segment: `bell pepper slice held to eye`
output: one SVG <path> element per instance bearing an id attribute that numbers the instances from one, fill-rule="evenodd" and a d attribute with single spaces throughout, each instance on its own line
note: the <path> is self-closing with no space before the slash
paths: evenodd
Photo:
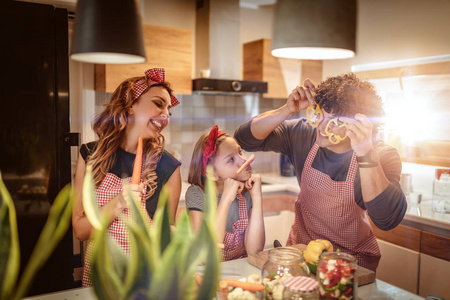
<path id="1" fill-rule="evenodd" d="M 237 176 L 238 175 L 244 171 L 248 166 L 249 165 L 254 161 L 255 157 L 255 156 L 253 153 L 247 160 L 247 161 L 242 164 L 240 168 L 236 171 Z"/>
<path id="2" fill-rule="evenodd" d="M 331 124 L 333 124 L 338 127 L 340 128 L 345 127 L 345 128 L 347 132 L 347 124 L 344 122 L 339 121 L 338 118 L 332 118 L 327 124 L 325 129 L 325 133 L 327 134 L 329 141 L 333 144 L 337 144 L 347 138 L 347 134 L 346 132 L 344 136 L 337 135 L 329 131 L 329 128 Z"/>
<path id="3" fill-rule="evenodd" d="M 142 162 L 143 146 L 143 141 L 141 136 L 139 136 L 137 150 L 134 164 L 131 182 L 131 184 L 140 184 L 140 179 Z"/>
<path id="4" fill-rule="evenodd" d="M 323 119 L 323 112 L 319 105 L 318 104 L 314 104 L 307 107 L 306 112 L 308 122 L 311 127 L 316 128 L 320 123 Z"/>

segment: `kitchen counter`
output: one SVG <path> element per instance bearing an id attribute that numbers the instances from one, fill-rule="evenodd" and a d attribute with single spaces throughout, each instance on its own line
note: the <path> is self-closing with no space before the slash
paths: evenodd
<path id="1" fill-rule="evenodd" d="M 396 287 L 380 280 L 376 279 L 373 283 L 358 287 L 358 299 L 374 299 L 378 300 L 391 299 L 399 300 L 406 299 L 412 300 L 421 299 L 425 299 L 421 297 Z M 233 279 L 240 279 L 254 273 L 260 274 L 260 270 L 247 262 L 247 258 L 244 258 L 221 263 L 221 271 L 220 278 Z M 96 299 L 92 288 L 78 288 L 65 291 L 43 295 L 26 298 L 24 299 L 28 300 L 92 300 Z M 199 270 L 200 274 L 202 271 L 200 266 Z"/>

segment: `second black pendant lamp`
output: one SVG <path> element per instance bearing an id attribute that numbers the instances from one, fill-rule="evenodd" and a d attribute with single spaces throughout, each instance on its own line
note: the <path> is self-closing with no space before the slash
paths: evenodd
<path id="1" fill-rule="evenodd" d="M 74 60 L 90 63 L 105 64 L 123 64 L 142 63 L 146 61 L 141 18 L 138 10 L 138 6 L 135 0 L 77 0 L 76 16 L 70 56 Z"/>
<path id="2" fill-rule="evenodd" d="M 272 43 L 272 55 L 279 57 L 302 59 L 316 59 L 320 60 L 349 58 L 355 56 L 356 44 L 357 0 L 278 0 L 275 9 L 275 16 Z"/>

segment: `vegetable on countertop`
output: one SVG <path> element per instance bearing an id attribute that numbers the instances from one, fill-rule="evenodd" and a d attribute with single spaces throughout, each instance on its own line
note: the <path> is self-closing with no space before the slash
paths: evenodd
<path id="1" fill-rule="evenodd" d="M 303 256 L 306 262 L 318 262 L 320 256 L 324 251 L 329 252 L 333 252 L 333 248 L 332 244 L 328 241 L 326 240 L 318 239 L 316 240 L 310 241 L 306 249 L 303 253 Z"/>

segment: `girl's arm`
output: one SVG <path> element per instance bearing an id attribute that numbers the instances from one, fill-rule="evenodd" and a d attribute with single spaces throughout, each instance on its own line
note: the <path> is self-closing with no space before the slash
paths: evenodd
<path id="1" fill-rule="evenodd" d="M 80 153 L 77 164 L 74 183 L 75 189 L 76 198 L 75 198 L 72 216 L 72 223 L 75 235 L 79 240 L 84 241 L 90 238 L 91 233 L 93 228 L 85 215 L 83 206 L 82 201 L 82 195 L 83 183 L 85 175 L 86 169 L 86 164 L 83 158 Z M 127 207 L 126 202 L 122 194 L 119 194 L 108 202 L 108 203 L 101 208 L 102 211 L 109 210 L 110 222 L 111 222 L 120 215 L 123 210 Z"/>
<path id="2" fill-rule="evenodd" d="M 181 191 L 181 176 L 180 167 L 176 167 L 178 168 L 173 172 L 171 176 L 165 185 L 167 187 L 169 191 L 169 195 L 168 202 L 171 224 L 174 225 L 176 220 L 176 214 L 179 202 Z"/>
<path id="3" fill-rule="evenodd" d="M 231 178 L 227 178 L 224 183 L 224 187 L 222 196 L 217 209 L 216 229 L 217 233 L 217 240 L 220 244 L 224 240 L 227 220 L 228 216 L 229 209 L 237 194 L 243 190 L 244 184 Z"/>
<path id="4" fill-rule="evenodd" d="M 253 174 L 251 178 L 246 182 L 246 186 L 252 198 L 253 207 L 249 215 L 249 225 L 246 230 L 245 237 L 245 246 L 248 254 L 255 254 L 263 250 L 265 242 L 265 229 L 263 216 L 262 201 L 261 178 L 259 174 Z"/>

